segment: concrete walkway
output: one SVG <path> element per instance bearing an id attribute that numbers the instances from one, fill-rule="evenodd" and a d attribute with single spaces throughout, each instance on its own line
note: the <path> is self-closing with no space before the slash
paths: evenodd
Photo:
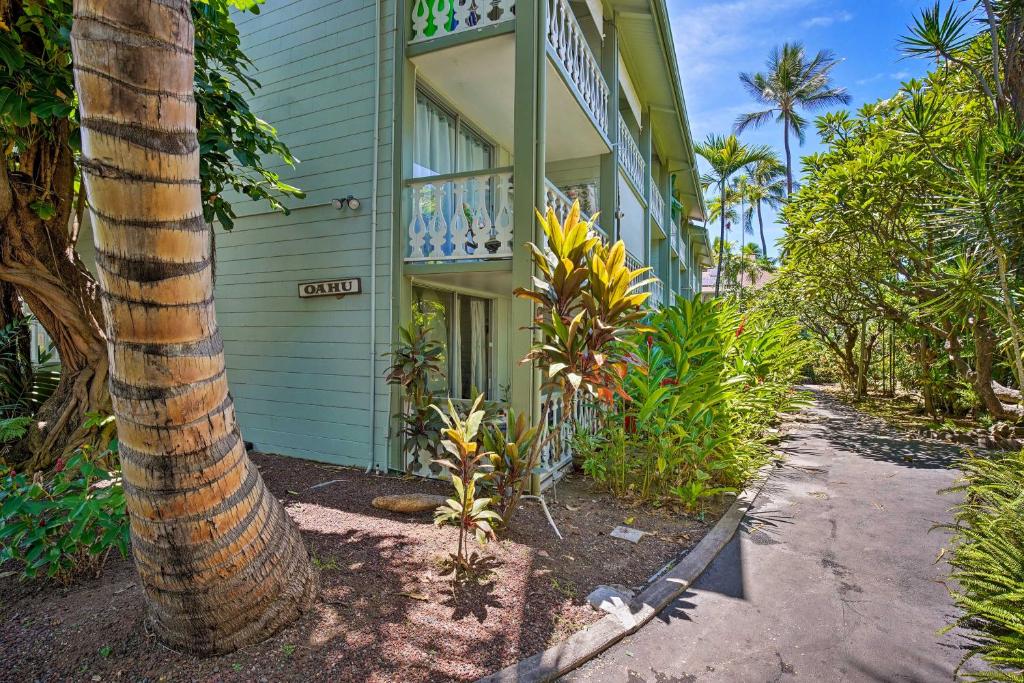
<path id="1" fill-rule="evenodd" d="M 954 481 L 955 473 L 947 468 L 961 455 L 956 447 L 910 440 L 821 393 L 779 447 L 789 456 L 784 466 L 776 469 L 742 528 L 694 586 L 650 624 L 564 680 L 625 683 L 815 681 L 909 681 L 927 683 L 950 681 L 962 654 L 957 637 L 936 635 L 955 611 L 941 582 L 948 567 L 935 561 L 947 538 L 940 529 L 929 533 L 933 523 L 948 520 L 953 497 L 935 495 Z"/>

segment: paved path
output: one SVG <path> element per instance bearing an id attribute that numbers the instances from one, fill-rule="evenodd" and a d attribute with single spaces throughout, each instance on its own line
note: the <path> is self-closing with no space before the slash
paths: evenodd
<path id="1" fill-rule="evenodd" d="M 947 565 L 935 561 L 947 537 L 939 530 L 928 533 L 934 522 L 947 520 L 952 498 L 935 493 L 953 482 L 956 474 L 948 469 L 960 454 L 955 447 L 909 440 L 822 394 L 779 447 L 789 455 L 785 465 L 776 469 L 739 533 L 715 560 L 695 586 L 637 634 L 625 640 L 565 680 L 622 683 L 811 681 L 909 681 L 925 683 L 949 681 L 962 653 L 954 636 L 937 636 L 954 610 L 941 581 Z"/>

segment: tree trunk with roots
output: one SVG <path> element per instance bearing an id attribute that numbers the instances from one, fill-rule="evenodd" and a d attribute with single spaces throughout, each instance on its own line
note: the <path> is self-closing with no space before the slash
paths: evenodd
<path id="1" fill-rule="evenodd" d="M 107 356 L 101 327 L 102 313 L 96 284 L 75 250 L 76 236 L 70 228 L 79 224 L 71 219 L 75 170 L 72 150 L 68 144 L 69 122 L 58 125 L 51 135 L 39 135 L 18 151 L 18 170 L 8 170 L 7 163 L 0 165 L 0 224 L 4 233 L 0 245 L 0 281 L 14 287 L 54 342 L 61 361 L 61 380 L 52 397 L 41 407 L 24 439 L 7 447 L 2 458 L 17 468 L 31 471 L 48 468 L 61 454 L 89 440 L 89 433 L 81 426 L 88 412 L 110 410 L 107 386 Z M 54 210 L 45 220 L 37 211 L 40 202 L 48 202 Z"/>
<path id="2" fill-rule="evenodd" d="M 133 554 L 147 597 L 154 632 L 170 648 L 194 654 L 225 653 L 263 639 L 298 617 L 312 599 L 316 580 L 300 535 L 247 456 L 226 382 L 222 340 L 215 320 L 209 229 L 202 216 L 195 101 L 193 97 L 193 31 L 188 0 L 140 0 L 133 2 L 75 0 L 72 41 L 82 134 L 82 170 L 90 202 L 110 361 L 110 389 L 118 427 L 127 506 L 131 521 Z"/>
<path id="3" fill-rule="evenodd" d="M 962 375 L 970 381 L 983 407 L 996 419 L 1016 421 L 1024 417 L 1024 409 L 1021 405 L 1001 402 L 1000 393 L 1008 393 L 1003 386 L 993 380 L 992 373 L 995 358 L 998 350 L 996 337 L 990 326 L 985 308 L 981 308 L 974 316 L 971 331 L 974 342 L 974 366 L 969 365 L 961 356 L 962 347 L 958 336 L 948 325 L 944 335 L 946 352 L 950 361 Z M 1018 392 L 1015 398 L 1019 400 L 1020 396 Z M 1012 395 L 1007 396 L 1012 399 Z"/>

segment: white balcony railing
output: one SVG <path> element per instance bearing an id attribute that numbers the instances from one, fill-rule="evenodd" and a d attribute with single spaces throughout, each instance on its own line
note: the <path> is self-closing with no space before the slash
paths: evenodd
<path id="1" fill-rule="evenodd" d="M 545 206 L 552 208 L 559 220 L 564 221 L 570 210 L 574 201 L 579 199 L 581 206 L 581 217 L 587 220 L 596 210 L 597 201 L 596 196 L 592 197 L 577 196 L 570 198 L 549 180 L 545 180 Z M 599 225 L 594 225 L 595 230 L 603 239 L 607 240 L 607 235 Z M 575 191 L 581 192 L 578 186 Z M 587 191 L 596 194 L 592 189 Z"/>
<path id="2" fill-rule="evenodd" d="M 664 303 L 664 284 L 660 279 L 654 279 L 652 270 L 648 270 L 644 273 L 636 278 L 633 283 L 645 280 L 654 280 L 643 287 L 640 291 L 650 292 L 651 296 L 647 300 L 648 305 L 659 307 Z M 627 250 L 625 260 L 626 267 L 633 271 L 641 269 L 645 267 L 641 259 L 637 257 Z"/>
<path id="3" fill-rule="evenodd" d="M 556 472 L 556 479 L 560 478 L 557 474 L 566 469 L 571 463 L 574 455 L 573 438 L 577 430 L 588 433 L 597 433 L 601 425 L 602 415 L 599 406 L 588 397 L 577 394 L 570 407 L 571 415 L 563 415 L 564 408 L 561 393 L 554 393 L 549 397 L 545 397 L 544 402 L 550 401 L 547 425 L 548 431 L 561 430 L 561 450 L 557 453 L 554 441 L 549 441 L 541 452 L 539 466 L 542 470 Z"/>
<path id="4" fill-rule="evenodd" d="M 608 87 L 605 81 L 598 61 L 594 55 L 577 20 L 568 0 L 546 0 L 548 4 L 548 22 L 547 39 L 571 80 L 576 87 L 589 113 L 603 132 L 608 133 Z"/>
<path id="5" fill-rule="evenodd" d="M 664 304 L 664 283 L 659 279 L 658 279 L 648 285 L 648 291 L 651 292 L 647 302 L 650 307 L 655 308 L 661 308 Z"/>
<path id="6" fill-rule="evenodd" d="M 651 202 L 650 211 L 656 223 L 664 229 L 665 201 L 660 188 L 656 185 L 652 183 L 651 192 Z"/>
<path id="7" fill-rule="evenodd" d="M 450 476 L 444 469 L 436 464 L 435 460 L 442 455 L 443 450 L 438 442 L 427 447 L 407 448 L 403 443 L 404 469 L 406 473 L 427 478 L 450 480 Z M 502 429 L 507 429 L 507 403 L 487 403 L 487 420 Z M 468 399 L 459 399 L 437 394 L 433 398 L 433 404 L 442 409 L 447 415 L 447 404 L 450 400 L 458 412 L 465 416 L 474 402 Z M 403 400 L 402 413 L 407 416 L 412 413 L 411 403 Z"/>
<path id="8" fill-rule="evenodd" d="M 423 178 L 407 181 L 411 197 L 411 217 L 407 231 L 406 261 L 455 261 L 512 258 L 513 201 L 512 168 L 504 168 Z"/>
<path id="9" fill-rule="evenodd" d="M 515 0 L 412 0 L 411 18 L 412 26 L 412 36 L 409 43 L 422 42 L 513 20 L 515 16 Z"/>
<path id="10" fill-rule="evenodd" d="M 638 270 L 644 267 L 644 265 L 640 259 L 628 251 L 626 251 L 625 264 L 630 270 Z M 640 277 L 647 279 L 650 275 L 646 274 Z"/>
<path id="11" fill-rule="evenodd" d="M 618 123 L 619 147 L 619 163 L 637 191 L 642 191 L 646 165 L 642 155 L 624 119 L 620 114 Z"/>

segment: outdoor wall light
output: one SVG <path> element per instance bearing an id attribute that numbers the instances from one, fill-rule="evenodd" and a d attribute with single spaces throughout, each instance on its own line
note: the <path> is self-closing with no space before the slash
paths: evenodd
<path id="1" fill-rule="evenodd" d="M 359 200 L 352 195 L 350 195 L 342 199 L 332 199 L 332 205 L 334 208 L 339 210 L 347 208 L 353 211 L 359 210 L 361 204 Z"/>

